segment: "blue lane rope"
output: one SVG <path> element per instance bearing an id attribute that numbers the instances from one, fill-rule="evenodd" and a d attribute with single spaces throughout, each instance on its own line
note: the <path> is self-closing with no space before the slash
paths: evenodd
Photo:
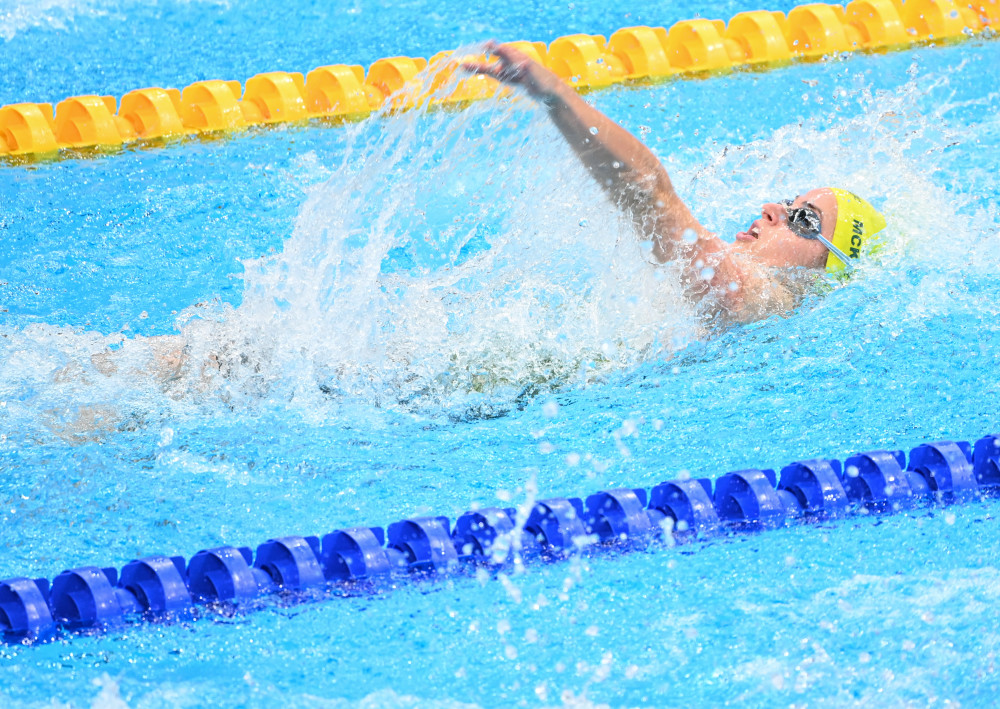
<path id="1" fill-rule="evenodd" d="M 386 527 L 359 527 L 337 530 L 320 538 L 292 536 L 267 540 L 253 554 L 250 548 L 221 547 L 199 551 L 186 563 L 183 557 L 152 556 L 131 561 L 120 570 L 90 566 L 63 571 L 52 581 L 19 577 L 0 581 L 0 631 L 8 644 L 45 641 L 67 632 L 105 630 L 131 622 L 194 617 L 196 606 L 210 602 L 247 606 L 265 594 L 354 587 L 417 575 L 450 574 L 475 565 L 497 568 L 510 563 L 515 549 L 523 560 L 558 560 L 594 544 L 620 549 L 642 548 L 659 536 L 681 538 L 776 528 L 802 518 L 840 518 L 859 511 L 890 513 L 932 497 L 944 504 L 964 502 L 1000 489 L 1000 435 L 987 435 L 972 446 L 966 442 L 945 441 L 918 445 L 906 457 L 902 451 L 877 451 L 853 455 L 845 460 L 817 459 L 792 463 L 781 470 L 780 480 L 772 468 L 730 472 L 716 479 L 667 480 L 650 489 L 609 489 L 587 497 L 538 500 L 520 528 L 513 508 L 489 508 L 466 512 L 451 526 L 448 517 L 422 517 L 403 520 Z"/>

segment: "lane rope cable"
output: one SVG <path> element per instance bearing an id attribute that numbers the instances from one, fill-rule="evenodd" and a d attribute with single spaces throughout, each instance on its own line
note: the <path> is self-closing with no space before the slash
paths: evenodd
<path id="1" fill-rule="evenodd" d="M 292 601 L 390 590 L 407 579 L 441 577 L 481 568 L 500 572 L 522 564 L 563 560 L 574 555 L 646 549 L 650 544 L 671 544 L 716 536 L 756 532 L 819 519 L 836 519 L 862 514 L 890 514 L 924 504 L 953 505 L 1000 493 L 1000 435 L 987 435 L 975 443 L 943 441 L 918 445 L 906 456 L 902 450 L 859 453 L 844 459 L 815 459 L 791 463 L 780 470 L 752 469 L 729 472 L 716 479 L 669 479 L 649 489 L 612 489 L 581 498 L 554 498 L 530 501 L 520 508 L 481 508 L 463 513 L 452 525 L 446 516 L 411 517 L 382 527 L 352 527 L 317 536 L 287 536 L 268 540 L 256 548 L 223 546 L 199 551 L 186 561 L 182 556 L 151 556 L 131 561 L 121 569 L 88 566 L 65 570 L 52 580 L 17 577 L 0 581 L 0 634 L 7 643 L 33 644 L 77 632 L 100 632 L 133 623 L 195 619 L 207 603 L 245 612 L 261 606 L 260 598 L 277 593 Z"/>
<path id="2" fill-rule="evenodd" d="M 67 98 L 57 104 L 22 102 L 0 107 L 0 163 L 17 165 L 36 161 L 120 151 L 123 146 L 156 147 L 196 133 L 225 134 L 259 125 L 302 122 L 317 118 L 334 123 L 359 120 L 378 110 L 403 111 L 418 106 L 460 106 L 507 91 L 490 77 L 457 75 L 461 61 L 471 58 L 443 50 L 430 58 L 394 57 L 376 60 L 365 73 L 363 66 L 337 64 L 317 68 L 307 73 L 276 71 L 257 74 L 242 84 L 233 80 L 202 80 L 182 89 L 150 87 L 131 91 L 121 97 L 90 95 Z M 881 52 L 923 44 L 949 43 L 973 36 L 994 38 L 1000 28 L 1000 0 L 853 0 L 845 6 L 815 3 L 798 6 L 787 13 L 763 10 L 738 13 L 729 21 L 698 19 L 681 21 L 670 27 L 632 27 L 616 30 L 607 41 L 602 35 L 576 34 L 557 38 L 549 44 L 525 41 L 510 42 L 578 89 L 598 89 L 620 83 L 658 81 L 722 73 L 742 68 L 763 68 L 858 51 Z"/>

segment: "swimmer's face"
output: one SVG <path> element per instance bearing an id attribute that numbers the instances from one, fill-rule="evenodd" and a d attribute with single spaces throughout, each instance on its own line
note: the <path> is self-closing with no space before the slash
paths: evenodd
<path id="1" fill-rule="evenodd" d="M 752 222 L 747 230 L 736 235 L 736 249 L 753 255 L 756 259 L 770 266 L 785 267 L 794 266 L 821 269 L 825 268 L 828 252 L 825 246 L 818 240 L 805 238 L 794 232 L 788 225 L 788 212 L 784 204 L 773 202 L 761 206 L 761 216 Z M 820 188 L 798 195 L 792 202 L 792 208 L 807 207 L 819 215 L 822 235 L 832 240 L 837 218 L 837 202 L 832 190 Z"/>

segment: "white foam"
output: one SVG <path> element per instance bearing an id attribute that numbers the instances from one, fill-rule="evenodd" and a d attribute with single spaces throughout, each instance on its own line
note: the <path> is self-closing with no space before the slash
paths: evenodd
<path id="1" fill-rule="evenodd" d="M 666 351 L 676 334 L 693 328 L 690 310 L 680 297 L 676 280 L 646 263 L 639 243 L 534 105 L 519 100 L 505 109 L 486 103 L 460 113 L 412 113 L 382 119 L 377 143 L 369 126 L 356 130 L 345 160 L 330 180 L 313 189 L 281 254 L 246 262 L 244 301 L 222 328 L 243 334 L 242 352 L 255 361 L 276 361 L 296 378 L 271 384 L 298 392 L 321 385 L 340 396 L 359 397 L 384 405 L 421 400 L 436 406 L 454 396 L 464 400 L 473 392 L 489 397 L 498 391 L 507 403 L 527 386 L 542 388 L 571 381 L 584 385 L 597 374 L 626 367 L 651 354 Z M 418 262 L 413 268 L 384 272 L 385 260 L 404 251 Z M 461 249 L 484 239 L 491 245 L 470 256 Z"/>
<path id="2" fill-rule="evenodd" d="M 672 350 L 702 336 L 699 321 L 681 296 L 675 271 L 646 263 L 643 246 L 578 163 L 539 108 L 526 99 L 484 102 L 461 112 L 421 111 L 382 116 L 351 128 L 342 162 L 321 166 L 312 154 L 298 164 L 330 178 L 310 190 L 281 253 L 247 261 L 242 305 L 189 308 L 178 320 L 179 339 L 166 344 L 134 337 L 122 343 L 109 374 L 91 357 L 121 338 L 40 326 L 9 334 L 0 345 L 11 358 L 0 374 L 0 399 L 30 420 L 51 420 L 50 410 L 66 412 L 50 424 L 71 437 L 77 421 L 116 426 L 220 406 L 242 411 L 271 401 L 321 419 L 344 400 L 430 413 L 501 412 L 550 388 L 583 387 L 644 361 L 666 359 Z M 929 116 L 919 111 L 920 97 L 930 82 L 948 82 L 948 76 L 922 76 L 894 93 L 860 90 L 834 99 L 863 104 L 862 110 L 784 126 L 767 139 L 743 145 L 716 146 L 703 165 L 672 167 L 672 178 L 702 216 L 711 214 L 722 233 L 733 233 L 746 224 L 748 207 L 819 185 L 835 183 L 872 198 L 891 218 L 881 267 L 859 277 L 851 288 L 881 289 L 900 302 L 890 308 L 874 303 L 869 314 L 892 319 L 891 326 L 949 308 L 946 292 L 972 269 L 985 275 L 1000 266 L 1000 245 L 995 208 L 950 192 L 932 179 L 935 162 L 959 129 L 942 129 L 947 113 L 961 108 L 942 101 Z M 184 365 L 162 373 L 173 346 L 180 349 Z M 106 402 L 118 413 L 101 414 Z"/>

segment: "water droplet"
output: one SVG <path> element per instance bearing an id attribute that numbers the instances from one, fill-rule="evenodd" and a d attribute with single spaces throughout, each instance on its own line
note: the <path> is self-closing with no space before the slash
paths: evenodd
<path id="1" fill-rule="evenodd" d="M 550 419 L 555 418 L 558 414 L 559 410 L 559 406 L 557 402 L 550 400 L 543 405 L 543 413 L 546 417 Z"/>
<path id="2" fill-rule="evenodd" d="M 585 228 L 589 226 L 589 221 L 585 218 L 581 219 L 580 218 L 579 225 L 580 227 Z"/>
<path id="3" fill-rule="evenodd" d="M 706 267 L 701 270 L 700 274 L 701 280 L 710 281 L 714 277 L 715 273 L 714 268 L 710 267 Z"/>
<path id="4" fill-rule="evenodd" d="M 613 161 L 612 166 L 616 170 L 621 168 L 621 163 L 618 161 Z"/>
<path id="5" fill-rule="evenodd" d="M 682 238 L 685 243 L 690 244 L 695 244 L 698 240 L 698 236 L 694 229 L 689 228 L 684 230 L 682 234 Z"/>
<path id="6" fill-rule="evenodd" d="M 596 126 L 592 126 L 591 128 L 590 126 L 589 132 L 593 135 L 597 135 L 599 131 L 597 127 Z"/>
<path id="7" fill-rule="evenodd" d="M 858 477 L 860 473 L 859 469 L 855 465 L 847 466 L 846 471 L 848 476 L 854 478 Z"/>

